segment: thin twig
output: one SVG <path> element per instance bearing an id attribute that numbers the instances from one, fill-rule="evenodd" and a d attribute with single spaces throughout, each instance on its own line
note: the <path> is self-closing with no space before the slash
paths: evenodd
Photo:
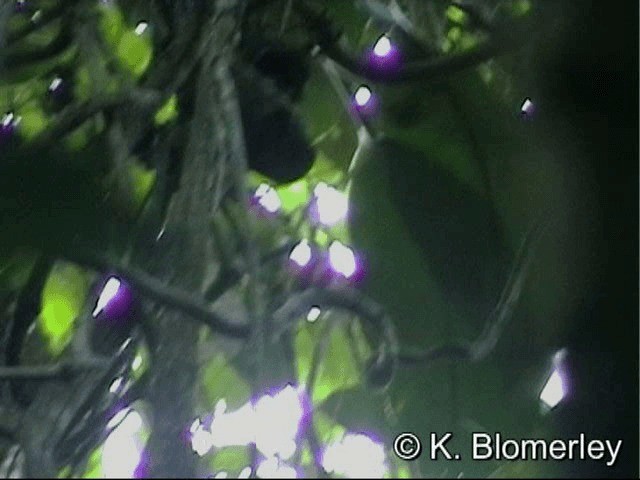
<path id="1" fill-rule="evenodd" d="M 63 362 L 50 365 L 32 366 L 24 366 L 0 367 L 0 381 L 15 380 L 54 380 L 67 379 L 79 374 L 104 368 L 108 363 L 103 360 L 86 361 L 86 360 L 81 362 Z"/>

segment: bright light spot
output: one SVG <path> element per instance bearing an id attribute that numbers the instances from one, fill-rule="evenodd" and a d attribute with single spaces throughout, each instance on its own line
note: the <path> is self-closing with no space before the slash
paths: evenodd
<path id="1" fill-rule="evenodd" d="M 212 478 L 217 479 L 224 479 L 228 478 L 228 473 L 225 471 L 220 471 Z"/>
<path id="2" fill-rule="evenodd" d="M 213 447 L 220 448 L 230 446 L 243 446 L 251 444 L 255 444 L 258 450 L 266 457 L 277 456 L 282 459 L 288 459 L 294 454 L 297 447 L 295 440 L 298 433 L 299 425 L 304 413 L 298 391 L 293 386 L 289 385 L 273 395 L 266 395 L 257 400 L 253 405 L 249 402 L 233 412 L 226 412 L 220 406 L 213 416 L 210 427 L 205 427 L 199 419 L 190 426 L 192 449 L 201 456 L 208 452 Z"/>
<path id="3" fill-rule="evenodd" d="M 2 119 L 2 124 L 5 128 L 6 127 L 12 124 L 14 120 L 14 114 L 11 112 L 5 113 Z"/>
<path id="4" fill-rule="evenodd" d="M 109 388 L 109 392 L 113 394 L 117 393 L 120 389 L 121 388 L 124 381 L 123 377 L 118 377 L 114 379 Z"/>
<path id="5" fill-rule="evenodd" d="M 531 113 L 534 107 L 534 105 L 530 98 L 526 98 L 523 103 L 521 107 L 521 113 L 523 114 L 527 114 Z"/>
<path id="6" fill-rule="evenodd" d="M 52 92 L 56 90 L 62 83 L 62 79 L 59 77 L 55 77 L 50 84 L 48 88 L 48 90 Z"/>
<path id="7" fill-rule="evenodd" d="M 92 315 L 94 318 L 101 313 L 106 306 L 111 302 L 116 295 L 120 287 L 121 283 L 118 279 L 114 277 L 110 277 L 106 283 L 97 301 L 97 303 Z"/>
<path id="8" fill-rule="evenodd" d="M 367 436 L 362 434 L 346 434 L 340 441 L 330 444 L 324 451 L 322 457 L 322 465 L 327 472 L 350 478 L 382 478 L 387 472 L 387 466 L 385 462 L 385 456 L 384 447 Z"/>
<path id="9" fill-rule="evenodd" d="M 141 35 L 145 32 L 148 27 L 148 23 L 144 21 L 140 21 L 136 26 L 134 31 L 137 35 Z"/>
<path id="10" fill-rule="evenodd" d="M 354 98 L 358 106 L 363 107 L 368 104 L 372 96 L 371 90 L 366 86 L 362 85 L 356 90 Z"/>
<path id="11" fill-rule="evenodd" d="M 220 399 L 216 404 L 214 408 L 214 414 L 213 412 L 214 417 L 219 416 L 225 413 L 227 408 L 227 404 L 225 399 Z"/>
<path id="12" fill-rule="evenodd" d="M 241 479 L 245 478 L 249 478 L 252 472 L 252 471 L 251 467 L 247 466 L 239 473 L 238 478 Z"/>
<path id="13" fill-rule="evenodd" d="M 277 457 L 272 457 L 262 461 L 258 467 L 256 472 L 258 477 L 265 478 L 297 478 L 297 473 L 294 468 L 282 462 Z"/>
<path id="14" fill-rule="evenodd" d="M 310 309 L 310 310 L 307 315 L 307 321 L 311 322 L 315 322 L 319 317 L 321 313 L 321 309 L 315 306 Z"/>
<path id="15" fill-rule="evenodd" d="M 277 455 L 283 459 L 288 459 L 295 453 L 296 447 L 295 439 L 297 434 L 300 422 L 304 413 L 298 392 L 293 386 L 287 385 L 284 389 L 272 396 L 266 395 L 260 398 L 254 406 L 255 416 L 255 441 L 257 449 L 267 457 Z"/>
<path id="16" fill-rule="evenodd" d="M 256 190 L 254 196 L 258 199 L 258 203 L 266 210 L 270 213 L 276 213 L 281 207 L 281 201 L 275 189 L 268 185 L 263 183 Z"/>
<path id="17" fill-rule="evenodd" d="M 133 371 L 137 371 L 142 365 L 143 360 L 141 355 L 137 354 L 133 359 L 131 367 Z"/>
<path id="18" fill-rule="evenodd" d="M 377 41 L 374 47 L 373 51 L 376 56 L 380 57 L 384 57 L 388 55 L 391 51 L 392 47 L 391 43 L 389 39 L 386 35 L 382 35 Z"/>
<path id="19" fill-rule="evenodd" d="M 102 452 L 102 470 L 104 478 L 133 478 L 136 469 L 140 462 L 142 450 L 141 431 L 143 424 L 143 420 L 139 413 L 131 409 L 127 409 L 117 413 L 116 418 L 124 411 L 124 417 L 118 425 L 109 435 L 104 444 Z"/>
<path id="20" fill-rule="evenodd" d="M 328 226 L 333 225 L 346 217 L 348 210 L 348 199 L 346 195 L 333 187 L 321 181 L 314 189 L 314 193 L 318 216 L 318 220 L 323 224 Z"/>
<path id="21" fill-rule="evenodd" d="M 112 417 L 106 425 L 107 429 L 112 429 L 119 425 L 123 420 L 130 412 L 130 408 L 126 408 L 126 409 L 121 410 Z"/>
<path id="22" fill-rule="evenodd" d="M 190 430 L 191 436 L 191 441 L 192 449 L 200 456 L 202 456 L 209 452 L 213 445 L 213 437 L 211 433 L 205 429 L 198 418 L 191 426 Z"/>
<path id="23" fill-rule="evenodd" d="M 344 245 L 338 241 L 334 241 L 329 248 L 329 259 L 332 269 L 346 278 L 353 276 L 357 268 L 356 258 L 352 249 Z"/>
<path id="24" fill-rule="evenodd" d="M 551 409 L 558 405 L 565 396 L 565 391 L 562 379 L 558 369 L 554 369 L 554 370 L 548 379 L 543 389 L 540 394 L 540 400 L 546 404 Z"/>
<path id="25" fill-rule="evenodd" d="M 31 20 L 31 21 L 35 23 L 35 22 L 39 21 L 42 16 L 42 14 L 41 10 L 38 10 L 32 15 Z"/>
<path id="26" fill-rule="evenodd" d="M 305 267 L 311 261 L 312 255 L 312 251 L 308 241 L 305 239 L 303 239 L 293 248 L 289 256 L 290 260 L 291 260 L 301 267 Z"/>

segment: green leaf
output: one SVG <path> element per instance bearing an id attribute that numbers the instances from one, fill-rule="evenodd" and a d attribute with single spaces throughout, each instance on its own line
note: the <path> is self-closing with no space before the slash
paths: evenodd
<path id="1" fill-rule="evenodd" d="M 117 46 L 126 29 L 126 25 L 124 17 L 121 10 L 115 5 L 110 3 L 100 2 L 99 7 L 100 14 L 99 27 L 106 43 L 113 47 Z"/>
<path id="2" fill-rule="evenodd" d="M 156 113 L 154 117 L 154 122 L 156 126 L 160 126 L 170 122 L 176 118 L 178 114 L 178 104 L 177 97 L 174 93 L 163 105 Z"/>
<path id="3" fill-rule="evenodd" d="M 310 193 L 309 182 L 304 178 L 294 182 L 277 187 L 276 190 L 281 201 L 282 209 L 285 213 L 290 213 L 308 203 L 310 198 Z"/>
<path id="4" fill-rule="evenodd" d="M 233 409 L 238 408 L 248 401 L 251 393 L 251 389 L 247 383 L 227 361 L 224 355 L 220 354 L 209 361 L 202 371 L 201 380 L 207 408 L 213 408 L 217 401 L 224 398 L 227 404 L 229 409 Z"/>
<path id="5" fill-rule="evenodd" d="M 136 210 L 142 207 L 153 187 L 156 177 L 156 172 L 152 169 L 147 169 L 139 163 L 133 162 L 130 168 L 130 173 L 132 177 L 133 197 L 134 205 Z"/>
<path id="6" fill-rule="evenodd" d="M 315 410 L 313 417 L 313 421 L 316 434 L 320 443 L 326 445 L 339 440 L 344 436 L 347 431 L 345 427 L 336 422 L 334 418 L 327 413 L 320 410 Z"/>
<path id="7" fill-rule="evenodd" d="M 153 57 L 152 44 L 149 36 L 145 34 L 139 35 L 134 30 L 129 30 L 122 35 L 118 43 L 116 50 L 116 54 L 122 65 L 136 77 L 142 76 L 149 66 Z"/>
<path id="8" fill-rule="evenodd" d="M 446 13 L 447 18 L 453 23 L 463 24 L 466 21 L 467 15 L 464 11 L 455 5 L 452 5 L 447 8 Z"/>
<path id="9" fill-rule="evenodd" d="M 360 370 L 353 356 L 349 337 L 342 326 L 335 326 L 332 330 L 325 354 L 318 368 L 312 398 L 314 404 L 319 404 L 336 392 L 354 387 L 361 382 Z M 319 332 L 324 331 L 320 322 L 310 323 L 305 321 L 299 329 L 294 342 L 297 362 L 297 372 L 299 384 L 306 383 L 308 378 L 319 341 Z"/>
<path id="10" fill-rule="evenodd" d="M 47 125 L 47 116 L 42 107 L 37 101 L 33 101 L 21 108 L 18 114 L 20 118 L 19 131 L 21 135 L 24 139 L 29 140 L 35 137 L 45 129 Z"/>
<path id="11" fill-rule="evenodd" d="M 227 472 L 232 476 L 237 475 L 246 467 L 251 464 L 251 457 L 248 448 L 244 446 L 224 447 L 213 455 L 210 465 L 214 472 Z"/>
<path id="12" fill-rule="evenodd" d="M 38 325 L 52 355 L 57 356 L 64 350 L 71 338 L 75 321 L 82 309 L 88 292 L 88 274 L 78 267 L 70 264 L 56 264 L 45 284 L 42 296 L 42 306 L 38 321 Z"/>
<path id="13" fill-rule="evenodd" d="M 20 289 L 27 281 L 32 268 L 34 265 L 37 257 L 37 253 L 24 249 L 17 249 L 11 252 L 4 252 L 0 257 L 0 292 L 14 292 Z"/>

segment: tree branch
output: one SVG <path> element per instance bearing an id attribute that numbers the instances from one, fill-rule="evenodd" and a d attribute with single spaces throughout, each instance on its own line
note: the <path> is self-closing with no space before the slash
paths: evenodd
<path id="1" fill-rule="evenodd" d="M 294 321 L 305 315 L 312 306 L 318 305 L 328 308 L 340 308 L 355 314 L 360 318 L 370 323 L 373 328 L 380 333 L 382 339 L 378 353 L 378 362 L 385 362 L 384 357 L 388 356 L 391 362 L 390 373 L 391 378 L 396 370 L 399 346 L 394 324 L 380 305 L 357 290 L 349 287 L 324 289 L 313 287 L 292 296 L 286 303 L 273 314 L 275 325 L 275 334 L 271 341 L 277 341 L 283 332 L 291 328 Z"/>
<path id="2" fill-rule="evenodd" d="M 396 71 L 382 71 L 362 61 L 360 57 L 349 50 L 339 41 L 339 37 L 327 18 L 310 7 L 303 2 L 295 2 L 297 7 L 309 26 L 316 32 L 318 45 L 323 53 L 329 58 L 353 74 L 373 82 L 388 83 L 404 82 L 416 80 L 425 81 L 443 78 L 480 64 L 492 58 L 512 52 L 527 42 L 534 29 L 533 23 L 528 19 L 515 21 L 509 28 L 494 32 L 491 39 L 472 50 L 458 54 L 426 59 L 409 60 Z"/>
<path id="3" fill-rule="evenodd" d="M 142 271 L 124 265 L 98 254 L 91 254 L 75 251 L 64 253 L 65 258 L 70 261 L 98 271 L 111 272 L 122 277 L 127 282 L 137 289 L 141 293 L 169 308 L 182 312 L 194 319 L 199 321 L 218 333 L 234 338 L 247 338 L 250 332 L 250 326 L 237 324 L 210 310 L 198 299 L 183 291 L 172 288 L 164 284 L 158 279 Z"/>
<path id="4" fill-rule="evenodd" d="M 541 237 L 547 227 L 541 217 L 530 229 L 525 236 L 516 255 L 513 267 L 501 295 L 482 332 L 475 341 L 436 347 L 421 351 L 412 350 L 399 353 L 399 362 L 406 366 L 419 365 L 423 366 L 432 362 L 443 359 L 477 362 L 487 357 L 494 349 L 506 325 L 511 318 L 521 295 L 535 252 L 534 245 Z"/>
<path id="5" fill-rule="evenodd" d="M 104 368 L 109 364 L 103 360 L 96 359 L 89 361 L 89 360 L 69 362 L 63 362 L 50 365 L 0 367 L 0 381 L 21 380 L 32 380 L 36 381 L 51 380 L 63 380 L 71 378 L 76 375 Z"/>

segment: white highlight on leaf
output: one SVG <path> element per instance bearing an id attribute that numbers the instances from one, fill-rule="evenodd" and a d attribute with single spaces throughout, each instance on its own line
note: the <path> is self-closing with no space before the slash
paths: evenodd
<path id="1" fill-rule="evenodd" d="M 310 310 L 307 315 L 307 321 L 311 322 L 315 322 L 319 317 L 321 315 L 321 311 L 319 307 L 313 306 Z"/>
<path id="2" fill-rule="evenodd" d="M 240 479 L 249 478 L 251 475 L 252 471 L 251 467 L 247 466 L 239 473 L 238 478 Z"/>
<path id="3" fill-rule="evenodd" d="M 334 241 L 329 247 L 329 261 L 333 270 L 342 275 L 347 279 L 353 276 L 357 269 L 357 265 L 355 255 L 352 249 L 344 245 L 338 241 Z"/>
<path id="4" fill-rule="evenodd" d="M 321 181 L 314 189 L 315 200 L 317 207 L 318 219 L 323 225 L 330 226 L 335 224 L 344 219 L 348 212 L 348 199 L 346 195 L 333 187 Z"/>
<path id="5" fill-rule="evenodd" d="M 278 478 L 282 479 L 291 478 L 297 478 L 297 473 L 294 468 L 275 457 L 264 459 L 258 466 L 256 473 L 259 478 Z"/>
<path id="6" fill-rule="evenodd" d="M 258 203 L 266 210 L 270 213 L 275 213 L 280 210 L 282 205 L 278 194 L 276 190 L 267 184 L 263 183 L 257 187 L 254 195 L 258 199 Z"/>
<path id="7" fill-rule="evenodd" d="M 375 44 L 373 51 L 376 56 L 381 57 L 385 57 L 390 53 L 392 49 L 392 45 L 390 39 L 385 35 L 381 35 Z"/>
<path id="8" fill-rule="evenodd" d="M 322 455 L 322 465 L 327 472 L 350 478 L 381 478 L 388 472 L 384 446 L 363 434 L 346 434 L 342 439 L 327 446 Z"/>
<path id="9" fill-rule="evenodd" d="M 92 315 L 94 318 L 101 313 L 104 309 L 113 299 L 116 295 L 121 285 L 120 280 L 115 277 L 110 277 L 103 288 L 97 301 L 97 303 Z"/>
<path id="10" fill-rule="evenodd" d="M 146 31 L 148 27 L 148 23 L 145 21 L 140 21 L 136 26 L 134 31 L 137 35 L 141 35 Z"/>
<path id="11" fill-rule="evenodd" d="M 220 471 L 212 478 L 217 479 L 224 479 L 228 478 L 228 473 L 225 471 Z"/>
<path id="12" fill-rule="evenodd" d="M 369 102 L 372 96 L 371 90 L 365 85 L 361 85 L 356 91 L 354 96 L 357 106 L 363 107 Z"/>
<path id="13" fill-rule="evenodd" d="M 289 256 L 290 260 L 291 260 L 301 267 L 305 267 L 311 261 L 312 255 L 312 251 L 308 241 L 309 240 L 303 239 L 293 248 Z"/>
<path id="14" fill-rule="evenodd" d="M 133 478 L 136 469 L 140 462 L 142 450 L 142 444 L 141 431 L 144 423 L 142 418 L 139 413 L 132 409 L 128 408 L 119 412 L 109 423 L 113 422 L 118 426 L 109 434 L 104 444 L 102 452 L 102 469 L 104 478 Z M 116 417 L 120 417 L 121 421 L 115 422 Z"/>
<path id="15" fill-rule="evenodd" d="M 566 394 L 562 378 L 558 369 L 557 368 L 553 370 L 540 394 L 540 400 L 548 407 L 552 409 L 560 403 Z"/>

